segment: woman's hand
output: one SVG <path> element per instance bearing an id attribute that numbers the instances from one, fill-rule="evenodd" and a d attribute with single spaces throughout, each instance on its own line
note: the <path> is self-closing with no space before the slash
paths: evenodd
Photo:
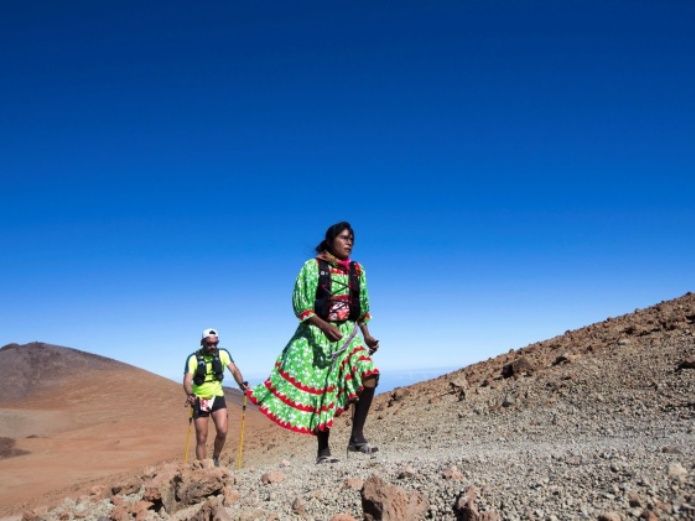
<path id="1" fill-rule="evenodd" d="M 379 346 L 379 340 L 375 339 L 375 338 L 368 334 L 369 335 L 364 335 L 364 340 L 366 344 L 369 348 L 372 353 L 378 350 Z"/>
<path id="2" fill-rule="evenodd" d="M 309 317 L 308 322 L 317 327 L 332 341 L 336 341 L 340 340 L 343 336 L 339 329 L 335 326 L 324 320 L 316 315 Z"/>
<path id="3" fill-rule="evenodd" d="M 339 329 L 335 326 L 329 323 L 325 323 L 324 327 L 321 328 L 322 330 L 331 340 L 336 341 L 340 340 L 343 336 Z"/>

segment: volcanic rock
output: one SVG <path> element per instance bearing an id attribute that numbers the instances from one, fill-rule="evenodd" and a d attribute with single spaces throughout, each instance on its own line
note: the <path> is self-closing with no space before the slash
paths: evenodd
<path id="1" fill-rule="evenodd" d="M 518 377 L 516 376 L 526 375 L 528 376 L 534 373 L 534 368 L 530 361 L 526 357 L 522 356 L 513 361 L 504 365 L 502 369 L 502 374 L 503 378 Z"/>
<path id="2" fill-rule="evenodd" d="M 408 492 L 399 487 L 385 483 L 380 477 L 374 474 L 365 481 L 362 491 L 362 505 L 365 521 L 412 521 L 423 519 L 429 505 L 427 499 L 419 492 Z"/>

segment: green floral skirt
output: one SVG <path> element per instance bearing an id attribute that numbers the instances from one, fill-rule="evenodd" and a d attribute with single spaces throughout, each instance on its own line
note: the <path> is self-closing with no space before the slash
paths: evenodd
<path id="1" fill-rule="evenodd" d="M 290 341 L 278 358 L 268 380 L 247 392 L 249 398 L 270 420 L 285 428 L 302 434 L 312 434 L 330 429 L 334 419 L 347 409 L 350 403 L 357 399 L 365 378 L 379 374 L 360 335 L 354 334 L 356 326 L 351 320 L 340 324 L 333 324 L 343 333 L 343 338 L 336 342 L 330 341 L 319 328 L 306 322 L 301 323 Z"/>

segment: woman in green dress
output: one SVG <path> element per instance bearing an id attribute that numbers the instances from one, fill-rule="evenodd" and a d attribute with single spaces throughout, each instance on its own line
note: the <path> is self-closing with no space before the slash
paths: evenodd
<path id="1" fill-rule="evenodd" d="M 370 334 L 367 323 L 370 319 L 368 294 L 365 271 L 359 263 L 350 260 L 355 237 L 350 223 L 340 222 L 329 227 L 322 242 L 316 248 L 317 256 L 305 262 L 296 280 L 293 295 L 293 306 L 300 323 L 295 333 L 278 358 L 269 378 L 262 384 L 247 392 L 249 397 L 267 417 L 284 428 L 300 433 L 317 435 L 318 444 L 317 463 L 334 462 L 329 449 L 329 435 L 334 419 L 347 409 L 352 402 L 356 402 L 348 450 L 369 454 L 378 451 L 377 447 L 370 445 L 364 435 L 363 429 L 378 381 L 379 372 L 370 357 L 378 348 L 378 341 Z"/>

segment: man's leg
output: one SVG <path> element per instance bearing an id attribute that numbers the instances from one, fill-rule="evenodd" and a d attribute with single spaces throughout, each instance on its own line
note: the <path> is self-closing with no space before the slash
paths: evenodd
<path id="1" fill-rule="evenodd" d="M 226 440 L 228 428 L 228 412 L 226 407 L 212 412 L 212 416 L 216 429 L 216 435 L 214 445 L 213 459 L 216 461 L 218 460 Z"/>
<path id="2" fill-rule="evenodd" d="M 199 417 L 194 420 L 196 432 L 196 456 L 198 460 L 206 459 L 206 445 L 208 433 L 208 416 L 203 417 Z"/>

